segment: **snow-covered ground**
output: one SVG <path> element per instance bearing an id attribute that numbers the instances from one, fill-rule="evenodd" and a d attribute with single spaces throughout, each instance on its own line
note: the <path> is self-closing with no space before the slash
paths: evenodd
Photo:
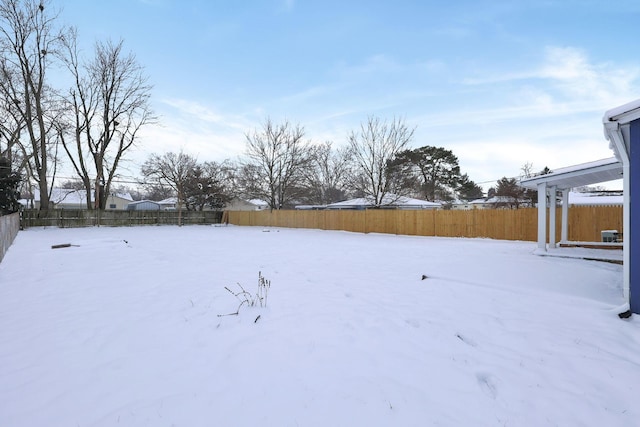
<path id="1" fill-rule="evenodd" d="M 22 230 L 0 265 L 0 426 L 36 426 L 506 426 L 640 426 L 640 322 L 637 316 L 622 321 L 617 315 L 623 302 L 621 266 L 608 263 L 532 255 L 536 243 L 470 239 L 435 238 L 252 227 L 168 227 Z M 236 311 L 238 303 L 225 287 L 257 292 L 259 272 L 271 282 L 266 308 L 241 308 L 239 316 L 218 316 Z M 59 249 L 50 246 L 64 243 L 78 245 Z"/>

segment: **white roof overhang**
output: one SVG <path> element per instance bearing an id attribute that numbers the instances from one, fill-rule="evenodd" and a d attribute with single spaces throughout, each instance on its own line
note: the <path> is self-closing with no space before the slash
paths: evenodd
<path id="1" fill-rule="evenodd" d="M 615 157 L 559 169 L 551 173 L 520 180 L 520 186 L 535 190 L 540 183 L 546 183 L 547 187 L 556 186 L 558 190 L 568 189 L 593 184 L 621 179 L 623 171 L 622 163 Z"/>
<path id="2" fill-rule="evenodd" d="M 604 119 L 605 122 L 613 121 L 618 122 L 622 124 L 626 124 L 638 119 L 640 119 L 640 99 L 639 99 L 609 110 L 605 112 Z"/>
<path id="3" fill-rule="evenodd" d="M 629 157 L 630 149 L 629 143 L 630 139 L 629 130 L 630 123 L 635 120 L 640 119 L 640 99 L 634 101 L 606 111 L 603 118 L 604 131 L 606 139 L 610 141 L 610 148 L 614 150 L 616 157 L 625 163 Z"/>

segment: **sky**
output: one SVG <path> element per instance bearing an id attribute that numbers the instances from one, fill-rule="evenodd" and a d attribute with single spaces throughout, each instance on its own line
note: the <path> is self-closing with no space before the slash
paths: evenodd
<path id="1" fill-rule="evenodd" d="M 372 116 L 387 120 L 400 118 L 416 131 L 410 149 L 427 145 L 448 148 L 458 157 L 461 171 L 486 189 L 502 177 L 518 177 L 526 163 L 535 171 L 558 168 L 614 156 L 601 130 L 604 111 L 640 98 L 640 61 L 636 54 L 640 4 L 630 0 L 611 2 L 586 0 L 536 1 L 350 1 L 250 0 L 239 2 L 208 0 L 53 0 L 52 6 L 61 8 L 61 20 L 78 28 L 80 41 L 89 53 L 95 40 L 124 40 L 125 50 L 133 52 L 148 74 L 153 89 L 151 102 L 160 122 L 145 129 L 124 175 L 139 175 L 139 166 L 150 154 L 184 150 L 202 161 L 236 159 L 244 153 L 247 133 L 260 128 L 266 119 L 301 125 L 310 143 L 332 141 L 336 147 L 346 144 L 348 134 Z M 611 189 L 622 189 L 621 181 L 614 181 Z"/>

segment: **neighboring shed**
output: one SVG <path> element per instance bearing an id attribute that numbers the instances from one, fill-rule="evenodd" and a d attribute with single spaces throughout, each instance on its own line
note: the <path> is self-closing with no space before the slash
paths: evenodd
<path id="1" fill-rule="evenodd" d="M 147 211 L 160 210 L 161 206 L 158 202 L 147 200 L 143 200 L 139 201 L 133 202 L 127 205 L 127 210 L 134 210 Z"/>

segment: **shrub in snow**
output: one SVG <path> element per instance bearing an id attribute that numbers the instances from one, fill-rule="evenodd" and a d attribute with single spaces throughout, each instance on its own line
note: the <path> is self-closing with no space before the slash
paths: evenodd
<path id="1" fill-rule="evenodd" d="M 219 317 L 233 315 L 238 315 L 240 310 L 243 306 L 254 307 L 266 307 L 267 301 L 268 291 L 270 287 L 270 280 L 265 279 L 259 271 L 258 280 L 258 288 L 255 294 L 253 294 L 245 290 L 243 286 L 239 283 L 237 283 L 239 290 L 234 291 L 225 286 L 225 289 L 235 297 L 239 302 L 238 308 L 235 312 L 226 314 L 218 315 Z"/>

